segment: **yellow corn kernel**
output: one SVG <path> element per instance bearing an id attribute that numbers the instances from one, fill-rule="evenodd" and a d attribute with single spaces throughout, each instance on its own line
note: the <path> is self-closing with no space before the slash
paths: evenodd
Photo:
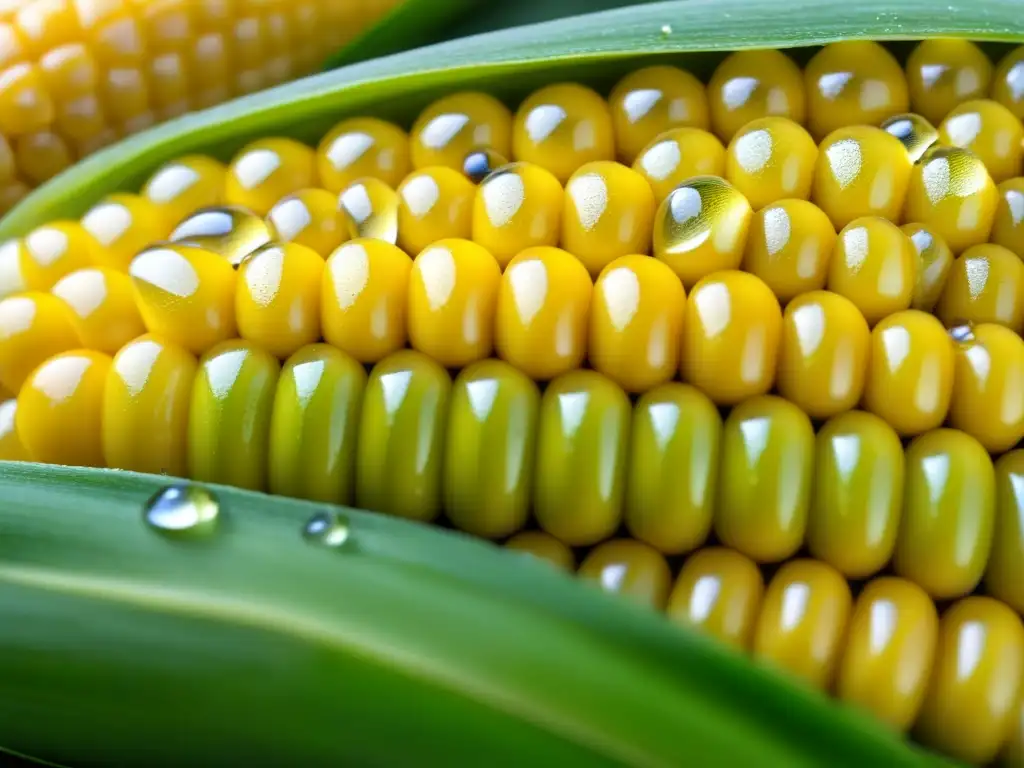
<path id="1" fill-rule="evenodd" d="M 917 254 L 915 285 L 911 308 L 928 312 L 932 311 L 942 292 L 949 275 L 953 262 L 953 253 L 943 239 L 930 227 L 921 224 L 912 223 L 901 226 L 901 230 L 910 237 Z"/>
<path id="2" fill-rule="evenodd" d="M 57 221 L 34 229 L 22 240 L 20 252 L 20 272 L 27 288 L 31 290 L 49 290 L 61 278 L 78 269 L 89 267 L 104 260 L 103 249 L 81 225 L 72 221 Z"/>
<path id="3" fill-rule="evenodd" d="M 513 163 L 501 167 L 484 179 L 477 188 L 474 199 L 471 231 L 473 240 L 489 250 L 503 267 L 519 253 L 529 248 L 558 245 L 562 224 L 564 197 L 562 185 L 550 171 L 532 163 Z"/>
<path id="4" fill-rule="evenodd" d="M 374 118 L 351 118 L 341 122 L 329 131 L 318 146 L 316 160 L 320 184 L 328 191 L 338 194 L 356 180 L 367 177 L 377 178 L 392 188 L 397 187 L 411 170 L 410 147 L 409 138 L 403 130 L 392 123 Z"/>
<path id="5" fill-rule="evenodd" d="M 399 199 L 396 191 L 379 179 L 368 177 L 355 181 L 343 190 L 339 197 L 338 205 L 351 219 L 354 223 L 357 236 L 361 238 L 370 238 L 385 241 L 392 244 L 397 243 L 398 233 L 398 213 Z"/>
<path id="6" fill-rule="evenodd" d="M 133 258 L 148 245 L 162 241 L 170 233 L 171 225 L 167 213 L 150 200 L 135 194 L 117 193 L 109 196 L 89 210 L 81 219 L 82 227 L 102 246 L 97 256 L 97 265 L 127 271 Z"/>
<path id="7" fill-rule="evenodd" d="M 192 389 L 198 365 L 196 358 L 185 348 L 154 335 L 143 335 L 126 344 L 115 355 L 106 381 L 102 415 L 103 449 L 106 467 L 180 477 L 186 477 L 188 472 L 187 455 L 188 418 Z"/>
<path id="8" fill-rule="evenodd" d="M 930 39 L 918 43 L 907 59 L 906 68 L 911 108 L 932 123 L 939 123 L 957 106 L 965 101 L 986 97 L 992 79 L 993 67 L 987 56 L 971 41 L 960 39 Z"/>
<path id="9" fill-rule="evenodd" d="M 175 227 L 197 210 L 222 204 L 224 196 L 224 188 L 227 170 L 225 165 L 214 159 L 203 155 L 189 155 L 163 165 L 149 178 L 142 189 L 141 195 L 164 210 L 163 220 Z"/>
<path id="10" fill-rule="evenodd" d="M 631 393 L 642 393 L 673 378 L 677 368 L 686 295 L 680 281 L 666 264 L 642 255 L 627 255 L 614 260 L 602 271 L 594 287 L 594 297 L 590 311 L 589 358 L 592 366 Z"/>
<path id="11" fill-rule="evenodd" d="M 948 328 L 965 323 L 999 323 L 1019 334 L 1024 332 L 1024 263 L 1012 252 L 998 245 L 980 244 L 968 249 L 954 261 L 948 278 L 936 308 L 935 313 Z"/>
<path id="12" fill-rule="evenodd" d="M 290 242 L 309 248 L 325 259 L 343 243 L 356 237 L 356 224 L 343 209 L 339 208 L 336 196 L 323 189 L 304 189 L 283 198 L 275 204 L 266 217 L 269 238 L 278 242 Z"/>
<path id="13" fill-rule="evenodd" d="M 577 574 L 585 580 L 595 582 L 605 592 L 622 595 L 631 600 L 659 611 L 664 609 L 671 586 L 672 575 L 664 556 L 648 545 L 632 539 L 615 539 L 601 543 L 593 548 L 580 565 Z"/>
<path id="14" fill-rule="evenodd" d="M 36 366 L 48 358 L 59 353 L 80 347 L 81 341 L 75 331 L 71 309 L 59 299 L 47 293 L 26 292 L 0 300 L 0 384 L 13 394 L 19 392 L 23 382 Z"/>
<path id="15" fill-rule="evenodd" d="M 591 278 L 578 259 L 561 249 L 543 246 L 523 250 L 509 262 L 502 276 L 497 298 L 495 329 L 495 346 L 499 356 L 535 380 L 549 380 L 581 366 L 585 358 L 593 289 Z"/>
<path id="16" fill-rule="evenodd" d="M 265 216 L 281 198 L 303 189 L 316 186 L 315 152 L 305 145 L 288 138 L 267 138 L 252 142 L 236 154 L 228 167 L 225 182 L 225 203 L 244 207 L 261 216 Z"/>
<path id="17" fill-rule="evenodd" d="M 622 256 L 647 253 L 650 248 L 652 220 L 655 208 L 654 196 L 647 181 L 640 174 L 626 166 L 610 161 L 598 161 L 585 164 L 576 170 L 566 183 L 564 209 L 562 215 L 561 245 L 580 260 L 592 275 L 596 276 L 613 260 Z"/>
<path id="18" fill-rule="evenodd" d="M 506 541 L 504 545 L 507 549 L 529 555 L 564 571 L 574 571 L 576 566 L 574 553 L 570 548 L 554 537 L 542 531 L 535 531 L 531 530 L 518 533 Z"/>
<path id="19" fill-rule="evenodd" d="M 708 101 L 703 84 L 693 74 L 672 66 L 657 65 L 636 70 L 622 78 L 612 90 L 609 100 L 618 156 L 623 163 L 630 164 L 643 149 L 657 136 L 670 129 L 680 127 L 692 127 L 706 130 L 710 124 Z"/>
<path id="20" fill-rule="evenodd" d="M 28 182 L 37 185 L 49 180 L 73 164 L 75 160 L 72 150 L 61 136 L 49 130 L 43 130 L 17 137 L 13 144 L 14 154 L 20 176 Z"/>
<path id="21" fill-rule="evenodd" d="M 516 160 L 530 162 L 548 169 L 563 185 L 577 169 L 589 162 L 614 159 L 615 153 L 613 121 L 608 105 L 601 96 L 588 87 L 574 83 L 562 83 L 546 86 L 534 92 L 523 101 L 515 115 L 512 138 L 512 151 Z"/>
<path id="22" fill-rule="evenodd" d="M 398 198 L 397 220 L 398 226 L 398 245 L 408 253 L 417 254 L 432 243 L 444 239 L 456 238 L 469 239 L 471 235 L 474 197 L 478 189 L 461 172 L 441 166 L 416 170 L 405 178 L 396 191 Z"/>
<path id="23" fill-rule="evenodd" d="M 325 264 L 324 259 L 311 249 L 296 243 L 270 243 L 249 255 L 239 266 L 234 309 L 239 336 L 282 360 L 288 358 L 302 347 L 320 339 L 321 302 L 321 281 Z"/>
<path id="24" fill-rule="evenodd" d="M 127 343 L 146 331 L 134 298 L 131 279 L 122 272 L 102 267 L 94 267 L 75 271 L 65 276 L 53 286 L 51 293 L 66 303 L 73 310 L 73 321 L 77 333 L 85 347 L 113 355 Z"/>
<path id="25" fill-rule="evenodd" d="M 787 118 L 799 124 L 804 124 L 806 115 L 806 100 L 803 76 L 797 64 L 782 51 L 771 49 L 738 50 L 727 56 L 716 68 L 708 84 L 708 93 L 711 120 L 714 132 L 722 141 L 729 142 L 737 131 L 752 120 L 770 116 Z"/>
<path id="26" fill-rule="evenodd" d="M 947 116 L 939 127 L 938 142 L 942 144 L 971 150 L 983 163 L 996 184 L 1019 175 L 1024 157 L 1024 127 L 1019 119 L 1007 108 L 995 101 L 984 99 L 960 102 Z"/>
<path id="27" fill-rule="evenodd" d="M 680 184 L 694 176 L 725 176 L 726 148 L 712 133 L 696 128 L 676 128 L 659 135 L 648 144 L 637 156 L 632 167 L 648 181 L 659 205 Z"/>
<path id="28" fill-rule="evenodd" d="M 407 303 L 412 260 L 399 248 L 382 240 L 357 239 L 341 245 L 327 260 L 322 278 L 321 311 L 321 326 L 324 340 L 363 363 L 375 363 L 405 346 L 407 338 Z"/>
<path id="29" fill-rule="evenodd" d="M 492 150 L 507 158 L 512 155 L 512 114 L 505 105 L 490 95 L 477 92 L 462 92 L 443 97 L 426 108 L 417 118 L 410 133 L 411 159 L 414 168 L 444 166 L 461 171 L 464 159 L 471 151 L 483 148 Z"/>
<path id="30" fill-rule="evenodd" d="M 17 428 L 20 441 L 35 462 L 91 467 L 104 467 L 102 448 L 101 418 L 104 389 L 111 360 L 108 355 L 88 350 L 75 350 L 61 353 L 45 360 L 25 381 L 18 395 Z"/>
<path id="31" fill-rule="evenodd" d="M 728 181 L 747 198 L 752 208 L 757 211 L 770 204 L 786 198 L 809 199 L 819 149 L 810 135 L 801 125 L 788 119 L 779 117 L 765 117 L 750 122 L 735 134 L 727 150 L 725 175 Z"/>
<path id="32" fill-rule="evenodd" d="M 448 368 L 459 368 L 490 355 L 493 345 L 493 329 L 497 292 L 502 273 L 495 259 L 486 249 L 468 240 L 449 239 L 436 242 L 420 253 L 414 261 L 409 279 L 407 316 L 409 340 L 412 347 Z"/>
<path id="33" fill-rule="evenodd" d="M 697 551 L 685 561 L 669 599 L 666 613 L 671 621 L 700 631 L 738 650 L 749 651 L 752 647 L 755 628 L 764 593 L 764 583 L 761 571 L 753 561 L 734 550 L 717 547 L 709 547 Z"/>
<path id="34" fill-rule="evenodd" d="M 144 251 L 132 260 L 129 271 L 138 308 L 148 331 L 184 347 L 198 356 L 220 342 L 233 338 L 236 329 L 235 314 L 236 272 L 228 262 L 213 252 L 198 247 L 169 244 L 155 246 Z"/>

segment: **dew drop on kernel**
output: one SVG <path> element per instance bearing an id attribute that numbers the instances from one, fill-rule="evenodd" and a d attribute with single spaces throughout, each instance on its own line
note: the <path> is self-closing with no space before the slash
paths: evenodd
<path id="1" fill-rule="evenodd" d="M 236 206 L 219 206 L 199 209 L 180 223 L 170 236 L 170 241 L 186 245 L 195 245 L 218 254 L 223 257 L 236 268 L 251 253 L 271 241 L 271 233 L 268 224 L 260 217 L 244 208 Z"/>
<path id="2" fill-rule="evenodd" d="M 354 222 L 359 237 L 383 240 L 391 244 L 397 244 L 399 199 L 397 193 L 381 180 L 374 178 L 366 178 L 355 181 L 339 195 L 339 208 L 347 213 Z"/>
<path id="3" fill-rule="evenodd" d="M 213 493 L 200 486 L 188 484 L 175 484 L 163 488 L 155 493 L 146 503 L 144 509 L 144 522 L 151 528 L 169 537 L 200 538 L 212 535 L 220 519 L 220 505 Z"/>
<path id="4" fill-rule="evenodd" d="M 975 336 L 972 324 L 968 322 L 959 322 L 950 327 L 949 334 L 953 341 L 960 345 L 969 345 L 975 343 Z"/>
<path id="5" fill-rule="evenodd" d="M 331 511 L 315 513 L 304 525 L 302 533 L 304 539 L 311 543 L 330 548 L 338 548 L 344 546 L 349 539 L 350 529 L 348 520 L 343 516 Z"/>
<path id="6" fill-rule="evenodd" d="M 896 138 L 904 145 L 912 162 L 917 163 L 929 148 L 933 146 L 938 140 L 938 131 L 931 123 L 922 116 L 912 113 L 906 113 L 893 116 L 884 121 L 880 127 L 888 133 Z"/>
<path id="7" fill-rule="evenodd" d="M 466 157 L 463 163 L 463 173 L 473 184 L 479 184 L 491 173 L 498 168 L 508 163 L 507 159 L 499 153 L 489 149 L 481 149 L 470 152 Z"/>

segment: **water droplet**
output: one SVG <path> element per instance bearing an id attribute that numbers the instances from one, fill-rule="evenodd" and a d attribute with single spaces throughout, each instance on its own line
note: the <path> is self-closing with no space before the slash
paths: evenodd
<path id="1" fill-rule="evenodd" d="M 667 36 L 671 35 L 673 31 L 672 27 L 668 24 L 664 24 L 661 28 L 661 32 L 662 36 Z"/>
<path id="2" fill-rule="evenodd" d="M 898 139 L 905 147 L 912 162 L 917 163 L 924 155 L 938 140 L 938 133 L 934 126 L 922 116 L 910 113 L 894 116 L 884 121 L 880 127 L 888 133 Z"/>
<path id="3" fill-rule="evenodd" d="M 949 333 L 950 337 L 957 343 L 963 345 L 973 344 L 975 341 L 975 337 L 972 323 L 963 321 L 959 321 L 950 328 Z"/>
<path id="4" fill-rule="evenodd" d="M 206 537 L 212 534 L 218 523 L 220 512 L 220 505 L 213 493 L 200 486 L 188 484 L 175 484 L 163 488 L 154 494 L 144 505 L 144 520 L 147 525 L 165 535 L 173 537 L 191 538 Z"/>
<path id="5" fill-rule="evenodd" d="M 397 244 L 397 216 L 399 205 L 399 199 L 397 193 L 381 180 L 374 178 L 366 178 L 355 181 L 339 195 L 339 208 L 350 216 L 359 237 L 383 240 L 392 244 Z"/>
<path id="6" fill-rule="evenodd" d="M 489 149 L 480 149 L 469 153 L 466 157 L 463 164 L 463 172 L 474 184 L 479 184 L 491 173 L 498 168 L 508 163 L 507 159 L 499 153 Z"/>
<path id="7" fill-rule="evenodd" d="M 180 223 L 169 238 L 171 242 L 201 247 L 222 256 L 237 268 L 244 258 L 271 240 L 271 232 L 264 219 L 243 208 L 235 206 L 223 206 L 199 209 Z"/>
<path id="8" fill-rule="evenodd" d="M 350 533 L 349 521 L 344 516 L 332 511 L 323 511 L 315 514 L 309 519 L 303 528 L 302 535 L 305 540 L 312 543 L 331 548 L 343 547 L 349 539 Z"/>

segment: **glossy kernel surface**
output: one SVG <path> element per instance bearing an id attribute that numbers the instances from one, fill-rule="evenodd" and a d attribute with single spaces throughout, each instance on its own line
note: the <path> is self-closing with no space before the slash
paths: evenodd
<path id="1" fill-rule="evenodd" d="M 105 384 L 111 360 L 106 354 L 87 350 L 73 350 L 50 357 L 27 377 L 18 395 L 17 422 L 18 437 L 29 455 L 37 462 L 85 467 L 104 467 L 102 447 L 101 418 Z"/>
<path id="2" fill-rule="evenodd" d="M 356 449 L 361 408 L 367 381 L 366 371 L 354 358 L 326 344 L 313 344 L 300 349 L 284 363 L 278 380 L 270 419 L 268 489 L 273 494 L 339 504 L 350 504 L 354 501 Z"/>
<path id="3" fill-rule="evenodd" d="M 848 298 L 861 311 L 868 323 L 872 326 L 892 314 L 909 308 L 913 299 L 916 281 L 917 252 L 911 239 L 894 224 L 880 217 L 870 216 L 853 220 L 839 232 L 830 263 L 827 281 L 828 290 Z"/>
<path id="4" fill-rule="evenodd" d="M 971 592 L 981 579 L 991 549 L 995 511 L 995 475 L 989 455 L 975 439 L 959 431 L 944 428 L 929 432 L 915 439 L 906 450 L 906 476 L 902 519 L 894 560 L 896 574 L 915 582 L 937 599 L 955 598 Z"/>
<path id="5" fill-rule="evenodd" d="M 733 405 L 753 396 L 768 393 L 775 380 L 778 351 L 782 332 L 782 311 L 775 296 L 764 282 L 752 275 L 737 271 L 724 271 L 712 274 L 698 283 L 690 293 L 684 311 L 680 357 L 682 379 L 701 389 L 719 405 Z"/>
<path id="6" fill-rule="evenodd" d="M 990 92 L 992 98 L 1008 108 L 1020 119 L 1024 118 L 1024 46 L 1017 46 L 1003 56 L 994 70 Z"/>
<path id="7" fill-rule="evenodd" d="M 717 489 L 722 420 L 718 410 L 708 397 L 691 385 L 669 382 L 653 389 L 641 396 L 634 407 L 628 457 L 628 478 L 625 506 L 625 524 L 632 536 L 667 554 L 681 554 L 701 547 L 711 531 Z"/>
<path id="8" fill-rule="evenodd" d="M 188 155 L 161 166 L 147 181 L 140 192 L 143 196 L 164 210 L 164 218 L 174 227 L 198 209 L 221 205 L 224 201 L 224 187 L 227 170 L 226 166 L 213 158 L 202 155 Z"/>
<path id="9" fill-rule="evenodd" d="M 867 584 L 857 599 L 848 626 L 845 647 L 838 671 L 835 690 L 838 699 L 864 710 L 899 732 L 906 732 L 913 725 L 924 702 L 934 659 L 938 635 L 939 621 L 934 604 L 929 596 L 912 582 L 884 576 Z"/>
<path id="10" fill-rule="evenodd" d="M 244 258 L 282 233 L 272 231 L 270 224 L 263 218 L 240 206 L 214 206 L 199 209 L 182 220 L 169 235 L 169 241 L 179 245 L 193 245 L 216 254 L 236 268 Z"/>
<path id="11" fill-rule="evenodd" d="M 931 312 L 938 301 L 948 279 L 954 259 L 952 252 L 943 239 L 931 227 L 914 223 L 902 225 L 901 229 L 911 240 L 917 254 L 915 273 L 915 286 L 911 308 Z"/>
<path id="12" fill-rule="evenodd" d="M 93 267 L 74 271 L 62 278 L 53 286 L 51 293 L 72 308 L 74 327 L 84 347 L 113 355 L 125 344 L 144 333 L 145 329 L 135 302 L 130 278 L 123 273 L 109 268 Z"/>
<path id="13" fill-rule="evenodd" d="M 27 292 L 14 295 L 0 301 L 0 384 L 11 393 L 17 393 L 25 380 L 34 368 L 53 355 L 80 347 L 82 343 L 75 329 L 73 311 L 62 301 L 49 293 Z"/>
<path id="14" fill-rule="evenodd" d="M 269 352 L 280 360 L 284 360 L 304 346 L 316 342 L 321 336 L 321 281 L 325 266 L 323 258 L 311 249 L 297 243 L 271 243 L 250 254 L 239 266 L 235 299 L 235 318 L 239 336 Z"/>
<path id="15" fill-rule="evenodd" d="M 188 476 L 188 428 L 192 389 L 198 366 L 197 358 L 185 348 L 154 335 L 147 334 L 133 340 L 117 351 L 109 371 L 105 389 L 102 414 L 103 450 L 106 467 L 180 477 Z"/>
<path id="16" fill-rule="evenodd" d="M 364 396 L 357 442 L 356 503 L 360 508 L 426 522 L 433 521 L 441 511 L 443 451 L 452 383 L 448 373 L 434 360 L 414 350 L 401 350 L 381 361 L 371 371 Z"/>
<path id="17" fill-rule="evenodd" d="M 936 314 L 948 328 L 964 323 L 995 323 L 1003 325 L 1019 334 L 1024 330 L 1024 262 L 1008 249 L 992 244 L 982 244 L 971 247 L 955 260 L 936 309 Z"/>
<path id="18" fill-rule="evenodd" d="M 361 363 L 375 363 L 405 346 L 407 338 L 407 303 L 412 260 L 398 247 L 384 241 L 360 238 L 343 244 L 327 259 L 321 282 L 321 329 L 326 342 L 352 356 Z"/>
<path id="19" fill-rule="evenodd" d="M 854 125 L 877 125 L 890 116 L 909 111 L 909 97 L 907 81 L 902 68 L 892 54 L 877 42 L 866 40 L 850 40 L 828 44 L 813 56 L 803 72 L 807 96 L 808 125 L 812 134 L 819 140 L 838 128 Z"/>
<path id="20" fill-rule="evenodd" d="M 581 366 L 586 356 L 592 299 L 594 287 L 589 275 L 578 259 L 562 249 L 541 246 L 524 250 L 511 260 L 503 272 L 497 295 L 495 330 L 495 347 L 499 356 L 535 380 L 548 380 Z"/>
<path id="21" fill-rule="evenodd" d="M 808 132 L 798 123 L 783 117 L 764 117 L 746 124 L 734 135 L 727 150 L 725 175 L 729 182 L 746 197 L 754 210 L 759 210 L 768 205 L 787 198 L 808 199 L 810 195 L 818 153 L 818 148 Z"/>
<path id="22" fill-rule="evenodd" d="M 995 462 L 996 484 L 996 513 L 992 548 L 984 579 L 986 591 L 1019 613 L 1024 614 L 1024 450 L 1017 449 L 1004 454 Z"/>
<path id="23" fill-rule="evenodd" d="M 324 189 L 311 188 L 301 190 L 286 196 L 275 203 L 266 216 L 266 225 L 270 239 L 279 243 L 293 243 L 310 249 L 325 259 L 344 242 L 354 238 L 356 234 L 355 223 L 338 204 L 337 196 Z"/>
<path id="24" fill-rule="evenodd" d="M 831 565 L 849 579 L 863 579 L 881 570 L 889 562 L 895 547 L 903 500 L 905 462 L 902 444 L 896 432 L 878 416 L 862 411 L 851 411 L 828 420 L 816 435 L 814 472 L 815 478 L 807 531 L 807 545 L 812 556 Z"/>
<path id="25" fill-rule="evenodd" d="M 868 216 L 877 216 L 896 224 L 900 223 L 902 210 L 914 168 L 904 146 L 898 139 L 872 124 L 856 124 L 830 132 L 821 142 L 812 185 L 811 198 L 829 217 L 838 231 L 856 219 Z M 928 221 L 908 211 L 907 217 L 916 221 Z"/>
<path id="26" fill-rule="evenodd" d="M 872 330 L 870 355 L 863 402 L 865 408 L 881 417 L 903 437 L 911 437 L 943 425 L 948 412 L 953 388 L 955 365 L 954 345 L 940 322 L 933 316 L 918 310 L 907 310 L 889 315 Z"/>
<path id="27" fill-rule="evenodd" d="M 802 72 L 795 62 L 782 51 L 770 49 L 736 51 L 730 54 L 718 65 L 712 75 L 707 87 L 711 121 L 714 132 L 725 142 L 730 141 L 737 131 L 752 120 L 770 116 L 787 118 L 799 124 L 805 123 L 807 103 Z"/>
<path id="28" fill-rule="evenodd" d="M 671 585 L 672 577 L 669 567 L 663 555 L 644 543 L 630 539 L 612 539 L 593 548 L 580 565 L 577 574 L 585 580 L 595 582 L 603 591 L 619 595 L 659 611 L 664 609 Z"/>
<path id="29" fill-rule="evenodd" d="M 975 765 L 986 765 L 993 760 L 1010 734 L 1018 708 L 1018 699 L 1024 667 L 1024 628 L 1019 617 L 1003 604 L 986 597 L 972 596 L 961 601 L 948 610 L 941 618 L 934 672 L 914 733 L 920 742 L 953 758 Z"/>
<path id="30" fill-rule="evenodd" d="M 252 490 L 265 490 L 267 486 L 270 424 L 274 397 L 280 372 L 280 364 L 272 355 L 247 341 L 232 340 L 214 346 L 200 359 L 191 396 L 188 432 L 188 476 L 199 482 L 219 483 Z"/>
<path id="31" fill-rule="evenodd" d="M 678 186 L 659 205 L 654 218 L 653 255 L 665 262 L 674 270 L 688 290 L 703 278 L 717 271 L 738 269 L 741 264 L 752 214 L 751 206 L 743 195 L 723 179 L 712 175 L 692 178 Z"/>
<path id="32" fill-rule="evenodd" d="M 396 190 L 398 198 L 397 220 L 398 226 L 398 246 L 408 253 L 417 254 L 436 241 L 449 238 L 471 238 L 473 207 L 476 188 L 461 172 L 442 166 L 419 169 L 407 176 Z"/>
<path id="33" fill-rule="evenodd" d="M 172 226 L 169 212 L 147 198 L 129 193 L 115 193 L 107 197 L 84 214 L 80 221 L 82 226 L 102 248 L 97 253 L 96 264 L 127 272 L 132 260 L 139 252 L 151 244 L 164 240 L 171 230 Z"/>
<path id="34" fill-rule="evenodd" d="M 501 167 L 482 181 L 475 192 L 471 226 L 472 240 L 488 249 L 504 268 L 520 251 L 539 246 L 557 246 L 561 235 L 564 200 L 564 192 L 561 184 L 551 172 L 538 165 L 530 163 L 513 163 Z"/>
<path id="35" fill-rule="evenodd" d="M 669 130 L 653 139 L 635 158 L 632 167 L 647 180 L 659 205 L 677 186 L 695 176 L 725 176 L 726 148 L 717 137 L 707 131 L 697 128 L 684 127 Z"/>
<path id="36" fill-rule="evenodd" d="M 448 368 L 457 368 L 489 356 L 493 347 L 493 331 L 497 293 L 502 274 L 493 256 L 481 246 L 468 240 L 450 239 L 436 242 L 420 253 L 414 260 L 409 279 L 407 314 L 410 345 Z"/>
<path id="37" fill-rule="evenodd" d="M 720 540 L 760 563 L 780 562 L 792 556 L 802 544 L 806 529 L 814 466 L 814 433 L 809 417 L 795 405 L 776 396 L 762 396 L 749 399 L 734 407 L 725 421 L 723 429 L 715 521 L 715 530 Z"/>
<path id="38" fill-rule="evenodd" d="M 918 222 L 931 227 L 946 243 L 956 256 L 973 245 L 985 243 L 989 236 L 1000 196 L 992 179 L 980 158 L 969 151 L 958 147 L 937 146 L 932 149 L 913 167 L 907 189 L 904 216 L 907 221 Z"/>
<path id="39" fill-rule="evenodd" d="M 611 161 L 598 161 L 583 165 L 574 172 L 566 184 L 562 222 L 561 245 L 580 260 L 595 277 L 614 259 L 631 254 L 646 254 L 650 249 L 652 224 L 655 208 L 654 196 L 647 181 L 637 172 L 626 166 Z"/>
<path id="40" fill-rule="evenodd" d="M 898 139 L 904 146 L 911 161 L 916 163 L 938 139 L 938 131 L 930 122 L 920 115 L 913 113 L 906 113 L 888 118 L 880 126 L 883 130 Z"/>
<path id="41" fill-rule="evenodd" d="M 698 630 L 737 650 L 749 651 L 752 647 L 755 628 L 764 593 L 764 581 L 761 571 L 753 561 L 734 550 L 720 547 L 707 547 L 696 552 L 685 561 L 670 595 L 666 611 L 668 618 L 675 623 Z"/>
<path id="42" fill-rule="evenodd" d="M 611 110 L 603 98 L 590 88 L 576 83 L 560 83 L 543 87 L 528 96 L 519 107 L 514 118 L 512 140 L 512 153 L 515 160 L 530 162 L 548 169 L 563 185 L 577 169 L 586 163 L 601 160 L 613 160 L 615 156 L 615 139 Z"/>
<path id="43" fill-rule="evenodd" d="M 1009 110 L 998 102 L 987 99 L 978 99 L 959 103 L 948 114 L 939 127 L 938 141 L 943 144 L 971 150 L 984 164 L 994 182 L 998 183 L 1021 174 L 1024 155 L 1024 127 L 1019 119 Z"/>
<path id="44" fill-rule="evenodd" d="M 962 430 L 979 440 L 990 453 L 998 455 L 1014 447 L 1024 436 L 1024 340 L 1014 332 L 1000 325 L 983 323 L 969 328 L 959 327 L 950 333 L 955 339 L 955 366 L 949 416 L 949 425 Z"/>
<path id="45" fill-rule="evenodd" d="M 983 97 L 988 93 L 993 71 L 992 64 L 984 53 L 973 43 L 967 40 L 938 38 L 923 41 L 917 44 L 907 60 L 906 68 L 911 108 L 936 125 L 959 105 L 966 101 Z"/>
<path id="46" fill-rule="evenodd" d="M 768 584 L 756 628 L 753 651 L 755 658 L 782 670 L 816 689 L 827 690 L 831 687 L 839 663 L 852 606 L 850 588 L 840 573 L 829 566 L 818 561 L 797 559 L 782 566 Z"/>
<path id="47" fill-rule="evenodd" d="M 434 102 L 417 117 L 410 134 L 411 159 L 414 169 L 441 165 L 461 171 L 464 158 L 472 151 L 481 148 L 491 149 L 506 157 L 510 157 L 512 152 L 512 114 L 503 104 L 490 95 L 478 92 L 460 92 L 442 98 Z"/>
<path id="48" fill-rule="evenodd" d="M 24 285 L 30 290 L 50 290 L 61 278 L 74 271 L 92 266 L 105 260 L 100 246 L 90 234 L 79 224 L 73 221 L 58 221 L 33 229 L 19 244 L 19 268 Z"/>
<path id="49" fill-rule="evenodd" d="M 0 403 L 0 461 L 30 461 L 31 458 L 22 444 L 17 432 L 16 423 L 17 399 L 8 397 Z"/>
<path id="50" fill-rule="evenodd" d="M 622 390 L 610 380 L 595 371 L 581 370 L 562 375 L 549 384 L 542 395 L 533 501 L 534 516 L 541 528 L 570 546 L 584 546 L 594 544 L 610 536 L 620 525 L 625 491 L 628 439 L 631 415 L 630 402 Z"/>
<path id="51" fill-rule="evenodd" d="M 672 66 L 656 65 L 635 70 L 621 79 L 614 87 L 608 99 L 615 136 L 618 159 L 628 164 L 657 136 L 672 128 L 685 127 L 707 129 L 709 124 L 709 106 L 704 86 L 693 74 Z"/>
<path id="52" fill-rule="evenodd" d="M 1024 258 L 1024 177 L 1017 177 L 1003 181 L 998 186 L 998 199 L 989 240 L 1010 250 L 1020 258 Z"/>
<path id="53" fill-rule="evenodd" d="M 299 190 L 316 186 L 316 168 L 314 151 L 305 145 L 288 138 L 265 138 L 250 143 L 234 157 L 228 167 L 225 182 L 225 202 L 231 205 L 242 206 L 264 217 L 280 199 Z"/>
<path id="54" fill-rule="evenodd" d="M 592 366 L 631 393 L 641 393 L 672 378 L 678 367 L 682 327 L 686 296 L 680 281 L 668 266 L 647 256 L 629 255 L 614 260 L 604 268 L 594 286 L 594 296 L 591 307 L 588 352 Z"/>
<path id="55" fill-rule="evenodd" d="M 832 223 L 822 210 L 806 200 L 784 199 L 766 206 L 753 215 L 742 264 L 743 270 L 760 277 L 772 290 L 781 302 L 788 302 L 800 294 L 824 288 L 837 235 Z"/>
<path id="56" fill-rule="evenodd" d="M 560 570 L 569 572 L 575 571 L 576 565 L 574 553 L 568 546 L 549 534 L 539 530 L 527 530 L 516 534 L 507 540 L 504 546 L 510 550 L 531 556 Z"/>
<path id="57" fill-rule="evenodd" d="M 169 244 L 155 246 L 145 250 L 132 260 L 129 272 L 132 281 L 136 303 L 147 329 L 187 348 L 198 356 L 217 344 L 232 338 L 236 332 L 235 312 L 236 273 L 231 264 L 217 254 L 199 247 Z"/>
<path id="58" fill-rule="evenodd" d="M 316 151 L 316 165 L 318 179 L 323 188 L 336 195 L 356 180 L 366 177 L 374 177 L 395 188 L 411 170 L 410 147 L 409 138 L 403 130 L 393 123 L 375 118 L 358 117 L 346 119 L 334 126 L 322 139 Z"/>
<path id="59" fill-rule="evenodd" d="M 530 493 L 533 485 L 537 430 L 541 395 L 537 386 L 529 377 L 506 362 L 490 359 L 471 364 L 460 372 L 452 388 L 445 444 L 443 493 L 445 514 L 458 529 L 486 538 L 500 538 L 518 532 L 526 523 L 530 507 Z"/>
<path id="60" fill-rule="evenodd" d="M 813 291 L 797 297 L 788 304 L 784 313 L 777 368 L 777 387 L 780 394 L 797 405 L 814 419 L 824 419 L 854 408 L 860 400 L 863 391 L 870 350 L 870 330 L 862 314 L 852 302 L 841 295 L 825 291 Z"/>

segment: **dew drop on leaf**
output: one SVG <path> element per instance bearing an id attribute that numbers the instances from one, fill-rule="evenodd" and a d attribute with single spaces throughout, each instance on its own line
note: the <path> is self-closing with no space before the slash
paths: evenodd
<path id="1" fill-rule="evenodd" d="M 189 484 L 173 484 L 165 487 L 156 492 L 144 505 L 144 520 L 147 526 L 169 537 L 197 538 L 212 535 L 218 523 L 220 514 L 220 505 L 213 493 L 200 486 Z"/>
<path id="2" fill-rule="evenodd" d="M 331 511 L 325 511 L 314 514 L 304 525 L 302 533 L 304 539 L 311 543 L 331 548 L 337 548 L 345 545 L 349 538 L 350 532 L 349 521 L 343 516 Z"/>

